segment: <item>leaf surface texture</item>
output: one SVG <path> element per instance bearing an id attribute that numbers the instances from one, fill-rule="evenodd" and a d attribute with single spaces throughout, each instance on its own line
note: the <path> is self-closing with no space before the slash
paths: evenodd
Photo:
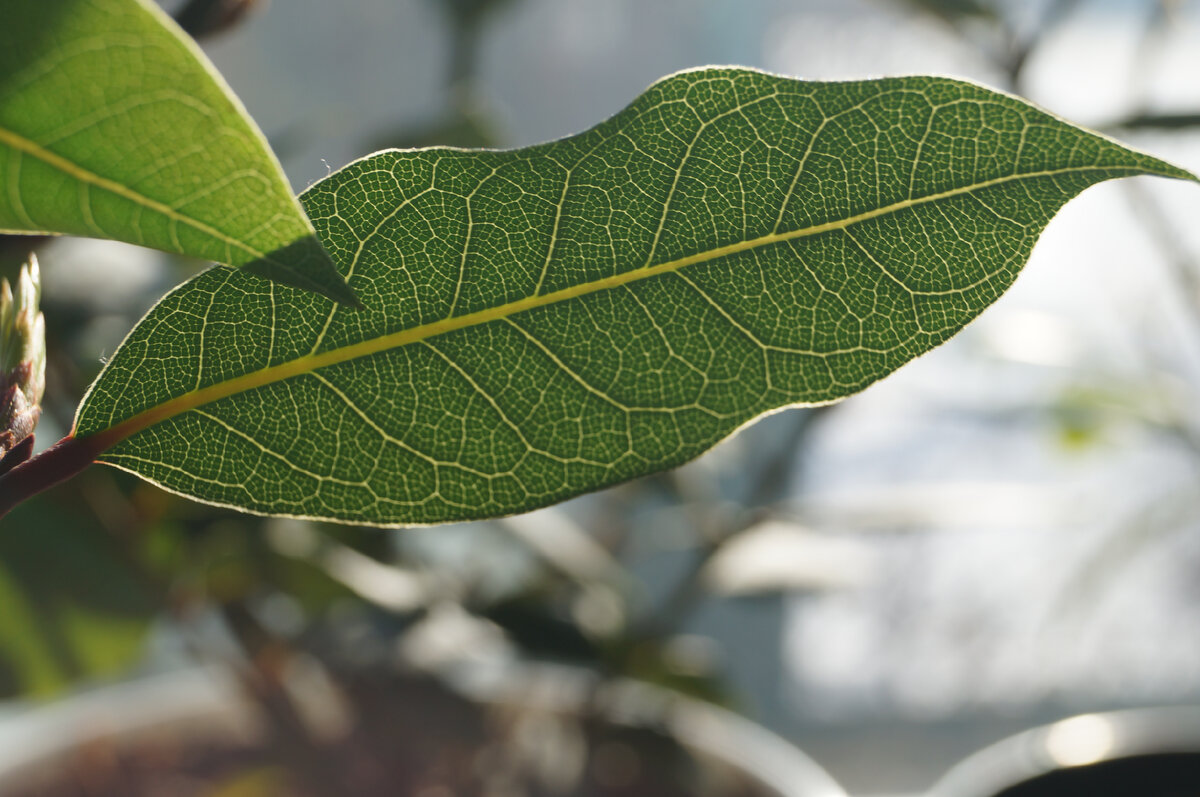
<path id="1" fill-rule="evenodd" d="M 110 362 L 79 410 L 76 433 L 120 439 L 102 459 L 191 497 L 254 511 L 378 524 L 434 523 L 522 511 L 685 462 L 765 411 L 792 404 L 831 402 L 856 392 L 952 336 L 1011 285 L 1046 223 L 1068 199 L 1095 182 L 1144 172 L 1188 179 L 1188 173 L 1055 118 L 1017 99 L 950 79 L 922 77 L 816 84 L 739 69 L 707 69 L 666 77 L 615 117 L 575 137 L 516 151 L 391 150 L 360 160 L 312 187 L 301 197 L 324 243 L 368 309 L 359 313 L 220 267 L 169 294 L 137 327 Z"/>
<path id="2" fill-rule="evenodd" d="M 61 233 L 118 240 L 238 266 L 250 265 L 259 273 L 351 303 L 355 300 L 324 251 L 260 132 L 199 50 L 149 0 L 22 0 L 6 4 L 0 30 L 0 231 L 23 233 Z"/>

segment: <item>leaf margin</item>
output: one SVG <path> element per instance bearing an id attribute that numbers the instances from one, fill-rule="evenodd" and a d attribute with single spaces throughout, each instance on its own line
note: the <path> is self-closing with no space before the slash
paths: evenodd
<path id="1" fill-rule="evenodd" d="M 310 186 L 309 191 L 339 174 L 381 155 L 392 153 L 461 153 L 465 154 L 485 152 L 516 153 L 582 136 L 610 122 L 627 111 L 649 92 L 664 83 L 681 76 L 718 70 L 729 70 L 759 74 L 768 77 L 814 84 L 853 84 L 878 80 L 931 78 L 986 91 L 1004 98 L 1030 107 L 1058 123 L 1106 142 L 1111 145 L 1158 164 L 1162 171 L 1126 168 L 1087 167 L 1059 170 L 1059 172 L 1124 171 L 1128 173 L 1099 178 L 1092 185 L 1121 177 L 1147 175 L 1200 183 L 1200 177 L 1189 171 L 1165 161 L 1142 149 L 1128 145 L 1105 133 L 1084 127 L 1017 95 L 988 86 L 984 83 L 968 79 L 927 74 L 907 74 L 877 78 L 824 81 L 801 81 L 796 78 L 764 70 L 739 66 L 718 67 L 703 66 L 680 70 L 657 79 L 629 103 L 605 119 L 577 133 L 527 146 L 507 149 L 477 149 L 449 146 L 433 146 L 408 149 L 387 149 L 365 155 L 350 162 L 332 174 Z M 200 497 L 163 483 L 121 463 L 105 459 L 102 452 L 112 446 L 168 418 L 175 417 L 193 409 L 243 391 L 238 390 L 225 394 L 213 391 L 210 398 L 201 397 L 195 404 L 186 406 L 159 418 L 142 418 L 153 410 L 189 396 L 185 394 L 113 424 L 106 428 L 76 438 L 81 442 L 94 442 L 99 454 L 96 461 L 131 473 L 171 493 L 200 502 L 258 516 L 291 518 L 303 520 L 382 528 L 422 527 L 462 521 L 451 520 L 417 521 L 385 521 L 263 511 L 227 502 Z M 428 328 L 448 327 L 444 329 L 435 329 L 425 336 L 393 345 L 383 345 L 360 354 L 326 362 L 314 357 L 320 364 L 291 373 L 287 367 L 310 357 L 302 357 L 260 370 L 287 374 L 278 378 L 248 386 L 246 390 L 278 382 L 295 375 L 314 372 L 320 368 L 399 347 L 403 345 L 474 324 L 452 324 L 476 315 L 484 315 L 520 302 L 515 302 L 487 310 L 421 325 L 364 341 L 361 347 L 387 339 L 399 339 L 416 330 Z M 1031 179 L 1052 172 L 1040 173 L 1026 173 L 976 184 L 886 207 L 825 225 L 816 225 L 824 229 L 803 228 L 784 235 L 782 240 L 805 237 L 851 225 L 861 221 L 953 195 L 966 193 L 996 184 L 1014 180 Z M 694 459 L 765 416 L 793 408 L 827 406 L 857 395 L 897 370 L 893 369 L 856 389 L 831 399 L 812 401 L 797 401 L 779 405 L 748 418 L 720 438 L 709 443 L 702 452 L 692 455 L 682 462 L 646 471 L 646 474 L 676 467 Z M 667 271 L 672 271 L 697 262 L 705 262 L 749 248 L 756 242 L 752 241 L 745 244 L 711 249 L 692 257 L 669 261 L 649 267 L 654 273 L 640 274 L 644 267 L 634 268 L 617 276 L 616 286 Z M 111 363 L 115 361 L 129 338 L 127 336 L 80 401 L 71 433 L 73 438 L 80 417 L 94 389 L 100 382 Z M 135 326 L 134 330 L 165 301 L 189 285 L 190 280 L 176 287 L 162 297 Z M 932 347 L 905 361 L 905 365 L 939 347 L 963 330 L 964 324 Z M 637 475 L 592 487 L 584 493 L 608 488 L 641 477 Z M 489 514 L 480 518 L 501 518 L 532 511 L 537 507 L 526 507 L 502 514 Z M 539 301 L 528 307 L 522 307 L 496 317 L 504 317 L 553 302 Z M 966 324 L 971 323 L 990 306 L 991 301 L 978 310 Z M 584 295 L 615 286 L 603 286 L 589 290 L 580 290 L 577 295 Z M 573 289 L 546 294 L 540 294 L 540 298 L 551 297 L 559 293 L 570 293 Z M 218 384 L 218 386 L 242 380 L 238 377 Z M 476 322 L 481 325 L 497 318 L 486 318 Z M 1039 238 L 1046 228 L 1044 224 L 1035 238 Z M 1079 193 L 1077 192 L 1064 200 L 1064 204 Z M 627 279 L 619 279 L 630 274 L 639 274 Z M 218 265 L 211 270 L 231 267 Z M 1027 261 L 1022 263 L 1018 271 L 1025 267 Z M 763 241 L 764 245 L 777 241 Z M 722 253 L 725 248 L 735 250 Z M 203 394 L 208 388 L 198 391 Z M 1007 286 L 1000 294 L 1007 292 Z"/>

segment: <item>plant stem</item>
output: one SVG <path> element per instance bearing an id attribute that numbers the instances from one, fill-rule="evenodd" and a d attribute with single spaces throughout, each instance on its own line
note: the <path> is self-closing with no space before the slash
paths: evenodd
<path id="1" fill-rule="evenodd" d="M 13 508 L 29 498 L 81 472 L 109 445 L 102 435 L 82 438 L 65 437 L 43 452 L 14 467 L 0 477 L 0 519 Z"/>

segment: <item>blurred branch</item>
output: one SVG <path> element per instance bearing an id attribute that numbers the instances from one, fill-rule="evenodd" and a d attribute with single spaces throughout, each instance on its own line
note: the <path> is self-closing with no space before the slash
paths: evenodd
<path id="1" fill-rule="evenodd" d="M 282 763 L 297 767 L 306 787 L 321 796 L 342 794 L 343 779 L 321 747 L 288 691 L 285 680 L 286 667 L 295 654 L 286 643 L 265 629 L 242 602 L 221 605 L 220 610 L 227 627 L 242 648 L 250 666 L 241 670 L 239 681 L 247 693 L 261 709 Z"/>
<path id="2" fill-rule="evenodd" d="M 1143 27 L 1132 62 L 1130 80 L 1133 96 L 1133 105 L 1143 109 L 1134 111 L 1105 125 L 1101 129 L 1112 131 L 1174 131 L 1200 126 L 1200 111 L 1164 112 L 1154 112 L 1145 108 L 1152 81 L 1155 61 L 1167 43 L 1176 20 L 1176 4 L 1165 0 L 1149 5 Z"/>
<path id="3" fill-rule="evenodd" d="M 694 495 L 686 502 L 689 507 L 705 506 L 704 514 L 696 522 L 713 526 L 700 535 L 703 542 L 689 563 L 686 573 L 681 577 L 655 613 L 633 628 L 630 635 L 633 639 L 664 636 L 679 630 L 708 593 L 704 576 L 710 564 L 729 542 L 737 538 L 740 533 L 755 526 L 769 507 L 779 502 L 794 483 L 802 448 L 818 421 L 834 408 L 830 405 L 793 411 L 794 424 L 788 434 L 776 443 L 769 456 L 761 458 L 751 493 L 744 500 L 744 511 L 731 518 L 711 512 L 706 496 Z"/>
<path id="4" fill-rule="evenodd" d="M 1135 113 L 1108 123 L 1100 128 L 1105 131 L 1178 131 L 1190 128 L 1200 127 L 1200 111 L 1190 112 L 1166 113 L 1145 112 Z"/>
<path id="5" fill-rule="evenodd" d="M 1159 65 L 1159 57 L 1170 40 L 1175 24 L 1178 20 L 1177 5 L 1173 0 L 1157 0 L 1157 2 L 1148 3 L 1143 21 L 1142 32 L 1132 62 L 1130 81 L 1132 93 L 1135 97 L 1143 99 L 1149 94 L 1155 67 Z"/>
<path id="6" fill-rule="evenodd" d="M 994 0 L 902 0 L 912 9 L 940 21 L 952 30 L 965 42 L 974 46 L 980 45 L 978 33 L 980 24 L 990 26 L 999 38 L 999 42 L 989 49 L 988 57 L 1005 75 L 1009 85 L 1017 94 L 1024 94 L 1025 71 L 1030 59 L 1049 33 L 1056 29 L 1080 4 L 1082 0 L 1054 0 L 1046 5 L 1041 17 L 1028 35 L 1022 36 L 1016 29 L 1006 12 L 1005 4 Z"/>
<path id="7" fill-rule="evenodd" d="M 995 21 L 998 17 L 997 11 L 985 0 L 904 0 L 907 4 L 920 11 L 937 17 L 950 24 L 956 25 L 966 20 L 978 20 Z"/>
<path id="8" fill-rule="evenodd" d="M 1200 491 L 1189 485 L 1174 490 L 1152 502 L 1139 508 L 1103 539 L 1098 547 L 1085 557 L 1060 587 L 1048 617 L 1078 618 L 1085 609 L 1093 605 L 1104 593 L 1103 587 L 1119 579 L 1121 572 L 1131 566 L 1142 555 L 1174 535 L 1194 530 L 1197 511 L 1200 507 Z"/>
<path id="9" fill-rule="evenodd" d="M 1159 249 L 1168 267 L 1169 275 L 1177 284 L 1198 335 L 1200 335 L 1200 278 L 1195 257 L 1188 251 L 1173 228 L 1160 204 L 1143 186 L 1134 180 L 1122 186 L 1126 198 L 1135 217 L 1145 230 L 1148 236 Z"/>
<path id="10" fill-rule="evenodd" d="M 597 583 L 619 585 L 627 584 L 627 575 L 619 562 L 562 511 L 552 507 L 536 512 L 500 519 L 496 523 L 515 539 L 536 553 L 545 563 L 581 585 Z"/>
<path id="11" fill-rule="evenodd" d="M 1018 40 L 1016 33 L 1009 27 L 1009 38 L 1012 43 L 1009 56 L 1003 66 L 1011 86 L 1019 94 L 1025 94 L 1025 71 L 1031 57 L 1045 40 L 1047 34 L 1057 29 L 1077 8 L 1081 4 L 1081 0 L 1054 0 L 1048 6 L 1031 34 L 1022 40 Z"/>
<path id="12" fill-rule="evenodd" d="M 448 86 L 453 90 L 469 91 L 476 81 L 478 69 L 478 58 L 482 28 L 490 17 L 505 6 L 512 4 L 514 0 L 435 0 L 435 4 L 446 14 L 451 30 L 450 60 L 447 81 Z"/>
<path id="13" fill-rule="evenodd" d="M 797 452 L 807 441 L 815 425 L 836 408 L 835 404 L 806 408 L 794 413 L 794 424 L 786 438 L 778 444 L 770 457 L 763 458 L 759 462 L 753 490 L 745 502 L 748 507 L 759 508 L 776 504 L 784 499 L 796 476 L 803 472 L 803 456 L 797 456 Z"/>

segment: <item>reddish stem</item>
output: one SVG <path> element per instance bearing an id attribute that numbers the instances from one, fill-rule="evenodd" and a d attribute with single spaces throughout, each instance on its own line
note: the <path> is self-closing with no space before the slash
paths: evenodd
<path id="1" fill-rule="evenodd" d="M 31 497 L 79 473 L 92 463 L 107 446 L 100 436 L 80 438 L 68 436 L 41 453 L 17 465 L 0 477 L 0 518 L 17 505 Z"/>

